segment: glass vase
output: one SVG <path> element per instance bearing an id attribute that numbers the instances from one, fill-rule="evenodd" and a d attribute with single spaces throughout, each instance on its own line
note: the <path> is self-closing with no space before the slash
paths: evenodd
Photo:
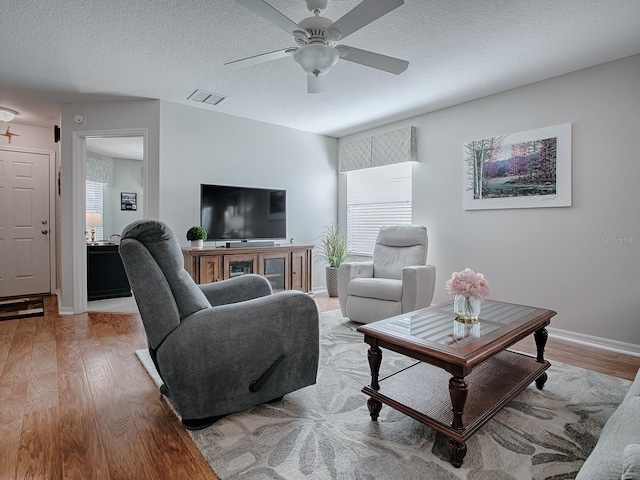
<path id="1" fill-rule="evenodd" d="M 465 296 L 457 293 L 454 298 L 454 313 L 457 315 L 456 320 L 463 323 L 477 323 L 481 308 L 481 301 L 472 296 Z"/>
<path id="2" fill-rule="evenodd" d="M 459 341 L 471 338 L 475 338 L 476 339 L 480 338 L 480 322 L 470 323 L 464 323 L 456 319 L 453 322 L 453 334 L 455 339 Z"/>

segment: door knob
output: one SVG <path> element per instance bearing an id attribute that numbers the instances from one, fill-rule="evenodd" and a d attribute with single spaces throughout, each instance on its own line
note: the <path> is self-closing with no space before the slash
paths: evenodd
<path id="1" fill-rule="evenodd" d="M 44 225 L 46 225 L 48 222 L 48 220 L 46 219 L 44 219 L 40 222 Z"/>
<path id="2" fill-rule="evenodd" d="M 48 230 L 46 229 L 44 229 L 42 230 L 41 231 L 42 234 L 47 234 L 48 232 Z"/>

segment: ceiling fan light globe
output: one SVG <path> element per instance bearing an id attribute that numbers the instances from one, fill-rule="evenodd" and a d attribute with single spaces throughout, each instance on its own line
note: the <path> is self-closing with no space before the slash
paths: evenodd
<path id="1" fill-rule="evenodd" d="M 333 67 L 340 57 L 335 48 L 326 45 L 318 44 L 312 44 L 299 48 L 294 54 L 294 59 L 308 74 L 312 74 L 316 76 L 325 74 Z"/>
<path id="2" fill-rule="evenodd" d="M 0 107 L 0 121 L 8 122 L 12 120 L 19 113 L 14 110 L 8 108 Z"/>

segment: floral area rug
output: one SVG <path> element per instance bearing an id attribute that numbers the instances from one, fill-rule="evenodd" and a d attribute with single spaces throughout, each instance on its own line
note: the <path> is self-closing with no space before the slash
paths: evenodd
<path id="1" fill-rule="evenodd" d="M 622 400 L 631 382 L 580 368 L 552 362 L 544 390 L 540 391 L 532 384 L 467 441 L 468 452 L 461 468 L 454 468 L 448 461 L 446 437 L 383 404 L 378 422 L 371 421 L 366 405 L 367 397 L 359 390 L 370 381 L 366 344 L 356 325 L 340 315 L 339 310 L 320 314 L 321 352 L 317 384 L 286 395 L 282 401 L 228 416 L 206 429 L 189 433 L 203 455 L 221 480 L 244 479 L 258 480 L 275 479 L 334 479 L 445 480 L 462 479 L 475 480 L 572 479 L 594 446 L 603 425 Z M 383 350 L 381 378 L 413 363 L 408 357 Z M 157 384 L 160 380 L 145 349 L 137 354 Z"/>

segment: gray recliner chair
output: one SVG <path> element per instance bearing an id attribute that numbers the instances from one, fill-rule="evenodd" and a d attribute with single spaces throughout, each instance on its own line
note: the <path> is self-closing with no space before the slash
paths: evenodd
<path id="1" fill-rule="evenodd" d="M 427 229 L 420 225 L 403 225 L 401 226 L 383 226 L 378 233 L 373 255 L 373 261 L 355 262 L 346 262 L 340 265 L 338 273 L 338 294 L 342 314 L 357 323 L 369 323 L 429 306 L 432 300 L 435 286 L 435 266 L 426 264 L 428 242 Z"/>
<path id="2" fill-rule="evenodd" d="M 280 398 L 286 394 L 316 382 L 319 352 L 319 315 L 314 300 L 302 292 L 290 291 L 273 294 L 270 283 L 262 276 L 250 274 L 215 283 L 197 285 L 184 268 L 182 251 L 176 238 L 168 226 L 159 221 L 141 220 L 128 225 L 122 233 L 119 251 L 143 321 L 151 357 L 164 383 L 160 390 L 171 400 L 187 429 L 204 428 L 223 416 Z"/>

